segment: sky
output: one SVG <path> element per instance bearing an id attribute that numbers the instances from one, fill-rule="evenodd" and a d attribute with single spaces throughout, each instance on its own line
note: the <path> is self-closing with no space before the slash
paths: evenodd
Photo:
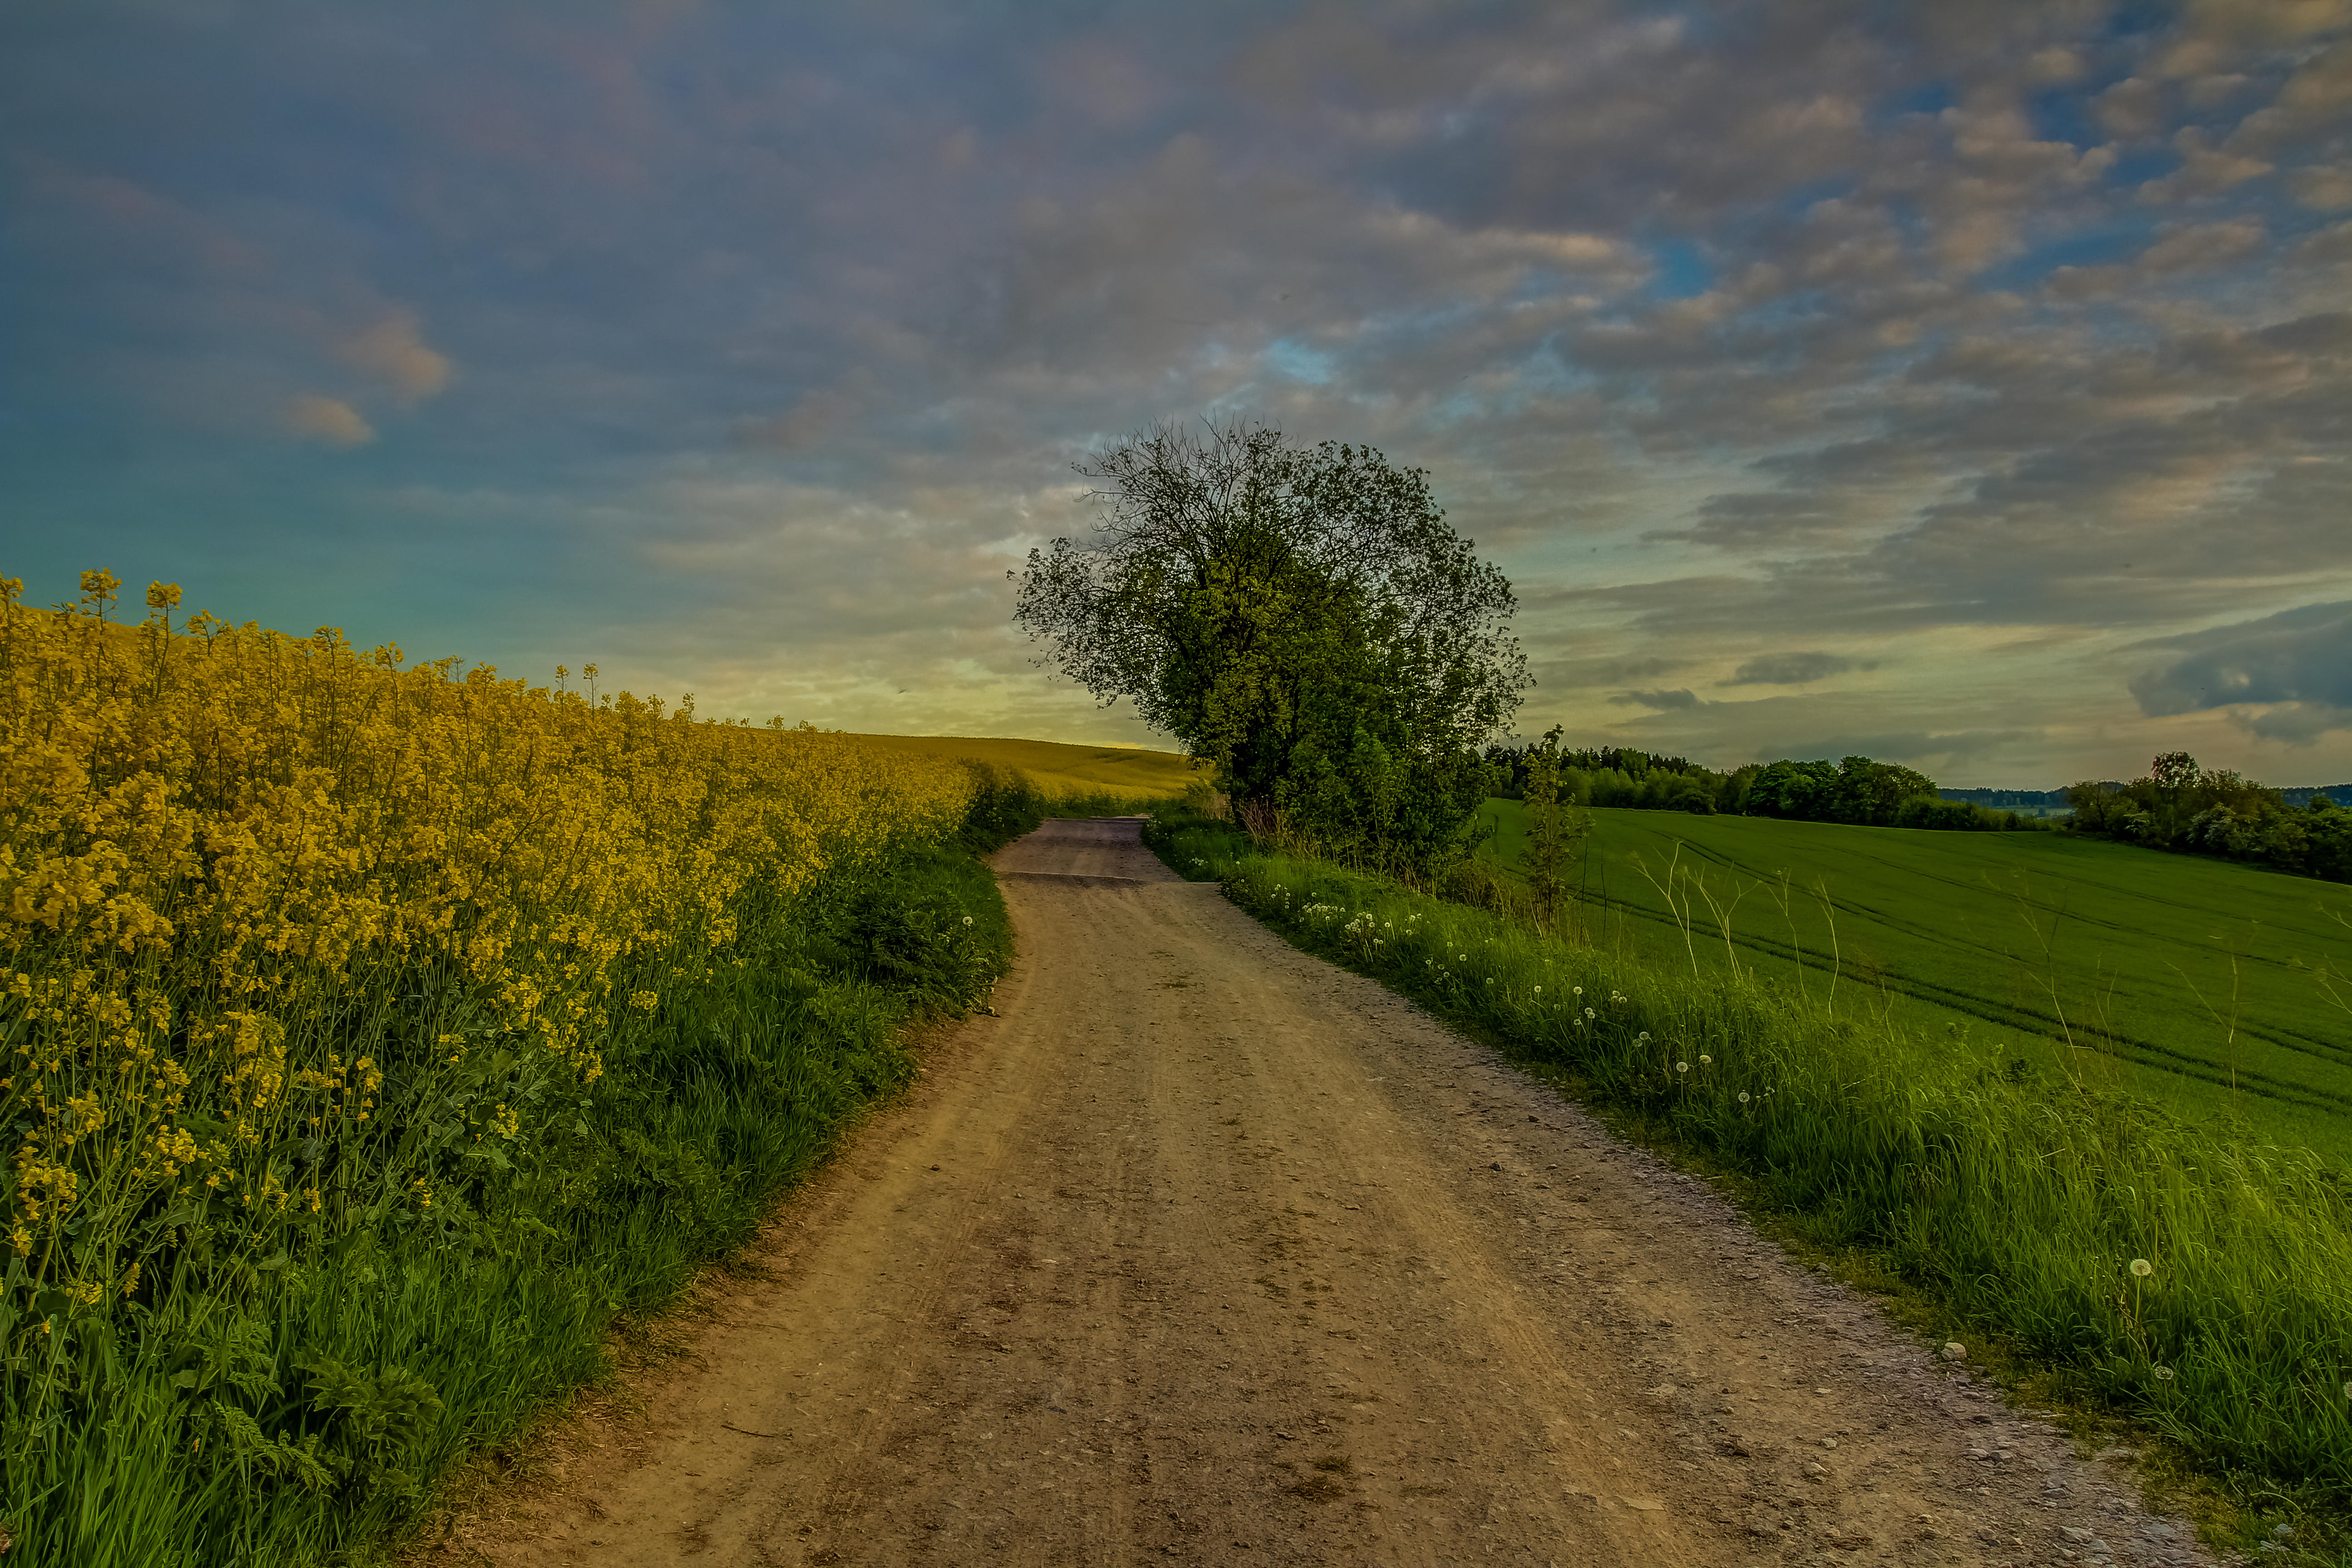
<path id="1" fill-rule="evenodd" d="M 2352 777 L 2352 0 L 1696 4 L 991 3 L 0 0 L 0 564 L 38 605 L 72 598 L 82 568 L 181 584 L 186 609 L 489 664 L 538 683 L 594 661 L 604 689 L 694 697 L 698 712 L 864 731 L 1170 744 L 1053 674 L 1013 625 L 1011 568 L 1097 519 L 1074 462 L 1160 421 L 1256 419 L 1299 441 L 1349 440 L 1425 470 L 1451 523 L 1510 576 L 1533 675 L 1516 728 L 1712 763 L 1865 752 L 1965 788 L 2134 777 L 2168 750 L 2282 785 Z"/>

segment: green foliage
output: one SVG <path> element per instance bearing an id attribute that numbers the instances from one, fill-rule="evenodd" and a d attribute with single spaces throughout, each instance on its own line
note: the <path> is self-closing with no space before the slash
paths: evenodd
<path id="1" fill-rule="evenodd" d="M 1935 783 L 1911 770 L 1854 755 L 1838 763 L 1786 760 L 1717 773 L 1686 759 L 1622 747 L 1559 751 L 1562 797 L 1580 805 L 1677 811 L 1702 816 L 1733 812 L 1790 819 L 1969 831 L 2031 829 L 2042 824 L 2019 815 L 1938 798 Z M 1486 755 L 1496 771 L 1496 797 L 1517 799 L 1524 795 L 1531 760 L 1540 746 L 1490 746 Z"/>
<path id="2" fill-rule="evenodd" d="M 1948 815 L 1948 823 L 1927 807 L 1912 808 L 1911 802 L 1934 802 L 1937 791 L 1933 781 L 1911 770 L 1858 756 L 1848 756 L 1840 763 L 1781 761 L 1767 765 L 1748 783 L 1741 806 L 1747 814 L 1791 819 L 1877 826 L 1943 826 L 1971 824 L 1974 819 L 1968 808 Z M 1912 811 L 1912 821 L 1900 822 L 1907 808 Z"/>
<path id="3" fill-rule="evenodd" d="M 513 1429 L 546 1400 L 599 1375 L 610 1324 L 672 1300 L 704 1261 L 741 1241 L 781 1189 L 811 1171 L 861 1109 L 906 1082 L 915 1066 L 901 1039 L 909 1018 L 978 1006 L 1011 956 L 1011 931 L 991 873 L 975 857 L 1036 823 L 1044 805 L 1016 774 L 992 775 L 954 845 L 912 846 L 879 863 L 845 868 L 797 899 L 748 897 L 733 910 L 738 938 L 704 980 L 616 1018 L 604 1078 L 560 1104 L 532 1107 L 554 1135 L 451 1168 L 428 1206 L 388 1205 L 334 1233 L 283 1232 L 270 1250 L 184 1247 L 170 1277 L 150 1279 L 111 1321 L 79 1301 L 35 1300 L 51 1331 L 0 1321 L 0 1342 L 44 1344 L 43 1353 L 0 1368 L 0 1519 L 26 1561 L 98 1568 L 310 1563 L 360 1553 L 415 1511 L 432 1479 L 473 1447 Z M 446 1098 L 475 1091 L 436 1083 L 430 1103 L 386 1081 L 387 1112 L 420 1127 L 453 1116 Z M 390 996 L 353 999 L 355 1021 L 404 1005 Z"/>
<path id="4" fill-rule="evenodd" d="M 1211 825 L 1171 820 L 1154 835 L 1171 868 L 1222 881 L 1229 897 L 1305 947 L 1393 985 L 1542 1068 L 1559 1070 L 1656 1135 L 1744 1178 L 1752 1193 L 1819 1247 L 1862 1251 L 1932 1299 L 1973 1339 L 1995 1339 L 2063 1393 L 2153 1426 L 2238 1494 L 2346 1518 L 2352 1494 L 2352 1189 L 2309 1151 L 2218 1135 L 2094 1079 L 2011 1071 L 2004 1052 L 1908 1028 L 1874 1010 L 1732 968 L 1701 976 L 1535 932 L 1524 925 L 1324 863 L 1256 854 Z"/>
<path id="5" fill-rule="evenodd" d="M 2072 831 L 2137 845 L 2234 860 L 2334 881 L 2352 881 L 2352 810 L 2324 794 L 2314 795 L 2301 811 L 2288 805 L 2281 792 L 2252 783 L 2232 771 L 2204 772 L 2187 752 L 2170 752 L 2154 759 L 2149 774 L 2126 784 L 2084 782 L 2068 788 Z"/>
<path id="6" fill-rule="evenodd" d="M 983 853 L 1034 830 L 1043 819 L 1044 801 L 1028 778 L 1016 769 L 982 761 L 968 760 L 964 764 L 975 782 L 975 795 L 957 842 L 966 852 Z"/>
<path id="7" fill-rule="evenodd" d="M 1278 431 L 1234 423 L 1196 439 L 1172 428 L 1136 436 L 1079 467 L 1100 482 L 1104 516 L 1089 542 L 1063 539 L 1032 554 L 1019 579 L 1016 618 L 1063 671 L 1104 700 L 1132 700 L 1140 717 L 1215 767 L 1215 784 L 1254 831 L 1309 841 L 1365 862 L 1429 873 L 1455 857 L 1489 782 L 1477 749 L 1516 710 L 1525 663 L 1502 628 L 1515 605 L 1507 581 L 1446 525 L 1421 470 L 1397 470 L 1376 450 L 1327 442 L 1311 449 L 1287 445 Z"/>
<path id="8" fill-rule="evenodd" d="M 1684 757 L 1621 747 L 1563 749 L 1558 745 L 1557 730 L 1538 742 L 1517 745 L 1495 744 L 1486 748 L 1486 759 L 1498 769 L 1496 795 L 1499 798 L 1521 799 L 1533 757 L 1547 747 L 1555 750 L 1563 775 L 1580 775 L 1590 780 L 1603 774 L 1615 775 L 1612 787 L 1638 789 L 1651 778 L 1666 775 L 1662 782 L 1688 777 L 1718 785 L 1723 777 Z M 1638 799 L 1607 804 L 1640 805 Z"/>
<path id="9" fill-rule="evenodd" d="M 1538 923 L 1545 930 L 1556 930 L 1571 889 L 1571 865 L 1590 827 L 1590 816 L 1577 805 L 1560 799 L 1559 731 L 1556 726 L 1527 757 L 1525 793 L 1526 844 L 1521 856 Z"/>

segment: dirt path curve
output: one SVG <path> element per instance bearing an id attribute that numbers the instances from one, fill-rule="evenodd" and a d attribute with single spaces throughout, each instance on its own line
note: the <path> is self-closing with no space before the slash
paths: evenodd
<path id="1" fill-rule="evenodd" d="M 460 1523 L 447 1545 L 502 1564 L 1105 1564 L 1170 1561 L 1271 1565 L 2201 1563 L 2183 1527 L 2142 1514 L 2124 1483 L 1888 1328 L 1878 1311 L 1790 1263 L 1701 1184 L 1672 1173 L 1381 987 L 1296 952 L 1201 884 L 1178 882 L 1139 844 L 1132 821 L 1053 822 L 997 857 L 1022 954 L 985 1016 L 951 1034 L 907 1101 L 877 1118 L 815 1185 L 780 1211 L 751 1281 L 725 1301 L 685 1366 L 646 1385 L 646 1415 L 572 1441 L 560 1477 Z"/>

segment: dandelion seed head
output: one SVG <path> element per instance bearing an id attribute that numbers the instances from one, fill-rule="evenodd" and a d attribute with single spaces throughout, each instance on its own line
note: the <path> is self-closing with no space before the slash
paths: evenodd
<path id="1" fill-rule="evenodd" d="M 1681 1073 L 1688 1073 L 1690 1064 L 1686 1061 L 1678 1061 L 1675 1065 L 1676 1072 Z"/>
<path id="2" fill-rule="evenodd" d="M 2151 1264 L 2146 1258 L 2135 1258 L 2130 1261 L 2129 1271 L 2136 1277 L 2144 1279 L 2151 1276 L 2154 1271 Z"/>

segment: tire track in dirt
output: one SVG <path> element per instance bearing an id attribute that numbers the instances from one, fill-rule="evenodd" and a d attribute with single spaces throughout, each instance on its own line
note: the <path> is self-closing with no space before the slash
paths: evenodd
<path id="1" fill-rule="evenodd" d="M 549 1474 L 456 1524 L 445 1550 L 498 1564 L 1121 1563 L 1171 1560 L 1253 1564 L 1557 1564 L 2205 1563 L 2181 1526 L 2141 1512 L 2122 1481 L 1890 1328 L 1877 1310 L 1794 1266 L 1703 1185 L 1614 1141 L 1591 1119 L 1379 985 L 1296 952 L 1202 885 L 1176 880 L 1139 844 L 1134 821 L 1053 822 L 996 858 L 1022 953 L 995 1005 L 936 1044 L 923 1081 L 782 1210 L 682 1368 L 643 1381 L 644 1416 L 581 1423 L 548 1443 Z"/>

